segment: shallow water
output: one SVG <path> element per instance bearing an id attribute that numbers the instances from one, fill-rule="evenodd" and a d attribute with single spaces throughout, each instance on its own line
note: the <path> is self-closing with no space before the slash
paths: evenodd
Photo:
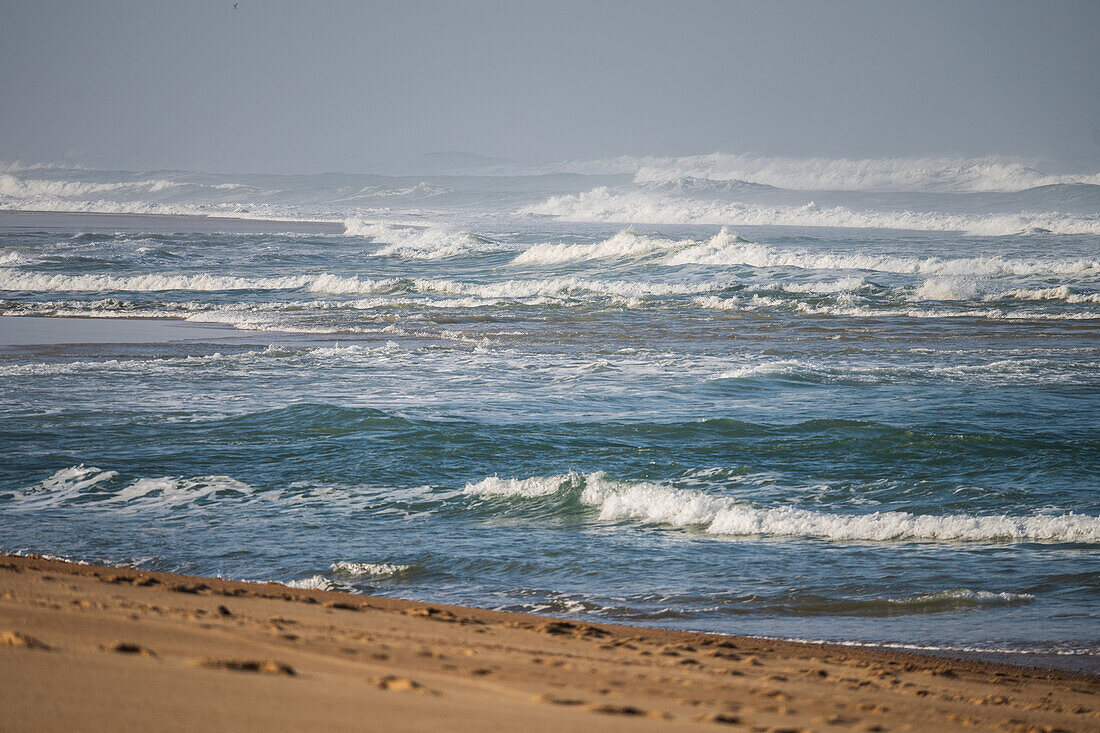
<path id="1" fill-rule="evenodd" d="M 0 214 L 0 310 L 9 316 L 92 317 L 118 325 L 114 335 L 66 346 L 53 337 L 10 339 L 1 352 L 0 547 L 194 573 L 290 582 L 491 607 L 744 634 L 1082 655 L 1100 652 L 1100 469 L 1100 235 L 1097 186 L 1076 183 L 1018 192 L 813 192 L 760 190 L 689 179 L 670 184 L 604 173 L 396 181 L 386 210 L 338 202 L 328 179 L 267 196 L 251 209 L 314 221 L 277 224 L 185 219 Z M 227 326 L 133 338 L 132 317 Z M 146 199 L 73 203 L 81 188 L 52 208 L 156 210 Z M 189 189 L 160 207 L 173 211 L 233 208 Z M 931 226 L 966 218 L 974 231 L 880 228 L 889 217 Z M 838 206 L 865 217 L 840 228 L 811 226 Z M 35 208 L 24 191 L 7 208 Z M 751 226 L 768 208 L 776 223 Z"/>

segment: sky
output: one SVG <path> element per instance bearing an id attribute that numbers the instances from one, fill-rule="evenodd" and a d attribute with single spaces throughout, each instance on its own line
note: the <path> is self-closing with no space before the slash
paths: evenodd
<path id="1" fill-rule="evenodd" d="M 624 155 L 689 155 L 716 152 L 829 157 L 907 157 L 929 155 L 1009 155 L 1077 161 L 1100 159 L 1100 2 L 984 2 L 733 2 L 670 1 L 352 2 L 265 0 L 162 2 L 0 0 L 0 162 L 73 162 L 103 168 L 270 172 L 369 171 L 371 164 L 451 149 L 536 163 Z"/>

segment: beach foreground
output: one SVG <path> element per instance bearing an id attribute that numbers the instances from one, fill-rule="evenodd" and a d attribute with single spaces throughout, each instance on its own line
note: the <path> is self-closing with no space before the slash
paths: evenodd
<path id="1" fill-rule="evenodd" d="M 0 698 L 5 730 L 259 730 L 315 728 L 341 730 L 656 730 L 729 728 L 759 730 L 1098 730 L 1100 680 L 1095 676 L 885 651 L 823 646 L 589 623 L 332 592 L 77 564 L 31 556 L 4 556 L 0 558 Z"/>

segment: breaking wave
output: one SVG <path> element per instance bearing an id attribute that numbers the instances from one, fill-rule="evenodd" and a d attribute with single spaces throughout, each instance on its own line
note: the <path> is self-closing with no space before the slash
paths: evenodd
<path id="1" fill-rule="evenodd" d="M 630 259 L 694 244 L 690 240 L 676 242 L 639 234 L 630 229 L 626 229 L 605 240 L 592 244 L 538 244 L 527 249 L 514 258 L 512 265 L 547 265 L 597 259 Z"/>
<path id="2" fill-rule="evenodd" d="M 787 226 L 888 229 L 930 231 L 959 231 L 978 235 L 997 236 L 1044 231 L 1060 234 L 1100 234 L 1100 217 L 1057 213 L 1026 213 L 976 215 L 935 212 L 855 210 L 842 206 L 820 207 L 812 202 L 799 206 L 769 206 L 749 203 L 712 201 L 670 196 L 658 192 L 644 191 L 617 192 L 603 186 L 581 193 L 552 196 L 540 203 L 522 208 L 519 213 L 550 216 L 569 221 L 626 223 L 751 226 Z"/>
<path id="3" fill-rule="evenodd" d="M 845 252 L 815 251 L 793 248 L 782 248 L 747 241 L 724 227 L 708 240 L 674 240 L 639 234 L 628 228 L 608 239 L 594 244 L 544 244 L 533 246 L 516 257 L 512 264 L 539 265 L 607 258 L 633 258 L 656 254 L 664 255 L 653 263 L 669 266 L 696 265 L 721 266 L 747 266 L 757 268 L 792 267 L 809 270 L 864 270 L 897 274 L 1015 276 L 1050 274 L 1076 276 L 1100 276 L 1100 260 L 1031 260 L 1009 259 L 994 256 L 951 258 L 929 257 L 920 258 Z M 786 287 L 798 288 L 796 283 Z"/>
<path id="4" fill-rule="evenodd" d="M 333 576 L 356 579 L 385 579 L 408 575 L 418 570 L 418 566 L 405 564 L 338 561 L 332 564 L 330 570 Z"/>
<path id="5" fill-rule="evenodd" d="M 691 489 L 681 489 L 649 482 L 615 481 L 602 472 L 513 479 L 490 477 L 464 487 L 467 494 L 485 497 L 534 498 L 572 491 L 582 504 L 596 508 L 602 521 L 634 520 L 639 522 L 685 528 L 696 528 L 718 536 L 810 537 L 834 541 L 985 542 L 1042 542 L 1100 544 L 1100 517 L 1075 514 L 1018 516 L 1000 515 L 915 515 L 901 510 L 858 515 L 826 513 L 789 506 L 761 507 Z"/>
<path id="6" fill-rule="evenodd" d="M 411 225 L 401 225 L 386 223 L 374 223 L 355 218 L 344 220 L 345 235 L 367 237 L 386 245 L 373 253 L 374 256 L 421 260 L 433 260 L 496 251 L 501 246 L 476 234 L 457 232 L 439 226 Z"/>
<path id="7" fill-rule="evenodd" d="M 157 273 L 129 276 L 87 275 L 64 275 L 0 268 L 0 290 L 52 292 L 175 291 L 305 290 L 311 292 L 344 295 L 410 292 L 462 295 L 483 298 L 517 298 L 588 293 L 634 297 L 651 295 L 692 294 L 717 289 L 715 284 L 670 284 L 621 280 L 603 280 L 574 277 L 504 281 L 483 284 L 444 279 L 418 278 L 390 278 L 374 279 L 328 274 L 251 278 L 206 273 L 183 275 Z"/>
<path id="8" fill-rule="evenodd" d="M 349 593 L 358 593 L 354 586 L 322 575 L 313 575 L 306 578 L 284 581 L 281 584 L 291 588 L 307 590 L 335 591 Z"/>

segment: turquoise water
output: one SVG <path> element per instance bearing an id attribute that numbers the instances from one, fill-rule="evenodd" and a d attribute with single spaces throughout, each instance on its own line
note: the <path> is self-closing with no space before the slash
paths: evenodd
<path id="1" fill-rule="evenodd" d="M 125 334 L 131 318 L 194 326 L 182 340 L 90 338 L 83 344 L 11 343 L 0 351 L 0 548 L 175 571 L 281 582 L 612 621 L 795 638 L 1093 656 L 1100 650 L 1100 429 L 1100 234 L 1032 227 L 1013 232 L 659 221 L 568 214 L 563 198 L 652 196 L 652 186 L 604 176 L 594 188 L 570 175 L 539 182 L 432 179 L 395 209 L 339 210 L 329 189 L 316 194 L 338 217 L 296 207 L 294 223 L 0 213 L 0 310 L 9 317 L 92 318 Z M 1060 222 L 1068 228 L 1095 226 L 1096 186 L 1075 185 L 1033 194 L 913 193 L 908 223 L 956 218 Z M 870 218 L 896 216 L 902 194 L 816 192 Z M 747 206 L 743 188 L 683 192 L 673 191 L 682 208 Z M 759 194 L 765 209 L 789 192 Z"/>

